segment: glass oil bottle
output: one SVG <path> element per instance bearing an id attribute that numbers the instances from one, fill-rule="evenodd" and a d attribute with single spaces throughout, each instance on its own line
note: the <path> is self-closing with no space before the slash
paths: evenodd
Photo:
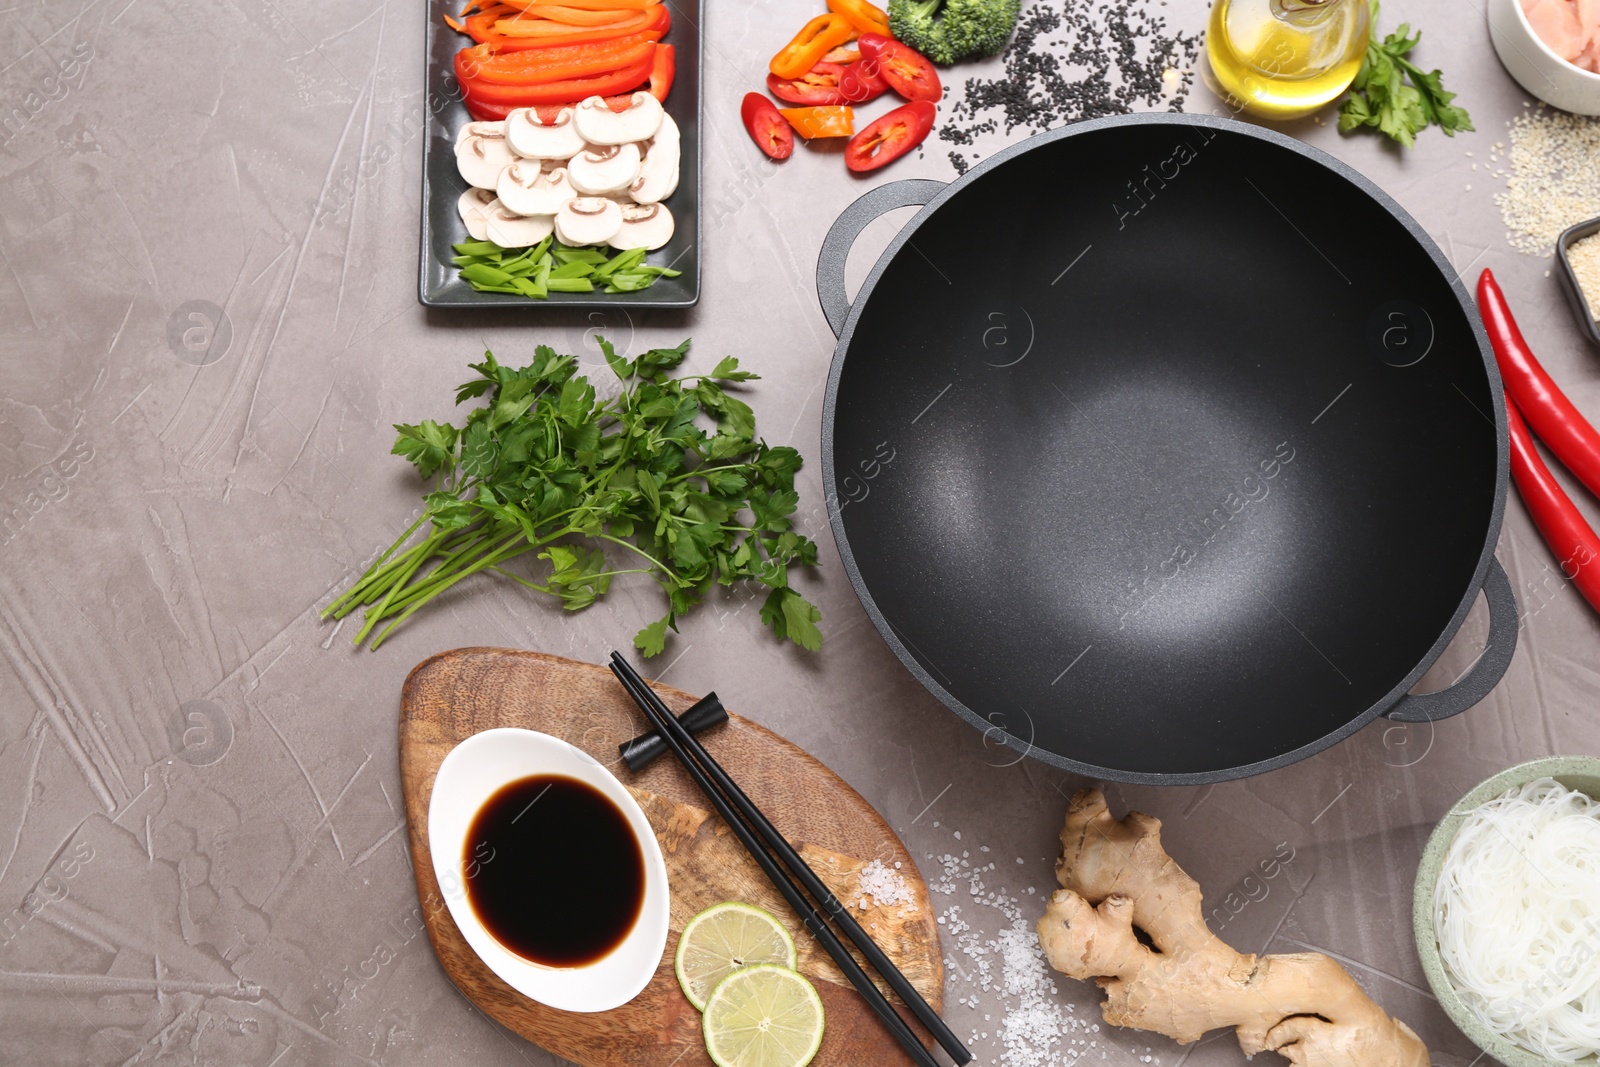
<path id="1" fill-rule="evenodd" d="M 1349 86 L 1360 69 L 1371 31 L 1368 0 L 1214 0 L 1206 40 L 1210 87 L 1231 104 L 1268 118 L 1283 119 L 1305 116 L 1338 98 Z"/>

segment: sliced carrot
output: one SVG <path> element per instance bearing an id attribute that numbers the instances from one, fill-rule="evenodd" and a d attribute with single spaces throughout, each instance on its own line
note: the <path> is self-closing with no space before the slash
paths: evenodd
<path id="1" fill-rule="evenodd" d="M 631 17 L 636 13 L 629 9 L 605 10 L 594 10 L 542 4 L 536 9 L 538 15 L 548 20 L 568 25 L 583 26 L 599 26 L 622 21 Z"/>
<path id="2" fill-rule="evenodd" d="M 592 9 L 622 9 L 645 10 L 660 5 L 663 0 L 570 0 L 531 0 L 531 4 L 536 8 L 550 4 L 581 7 Z"/>
<path id="3" fill-rule="evenodd" d="M 648 11 L 641 11 L 619 22 L 597 27 L 570 26 L 540 18 L 512 17 L 499 19 L 493 26 L 497 33 L 510 37 L 547 40 L 551 43 L 581 43 L 585 41 L 595 41 L 658 28 L 664 34 L 670 25 L 670 15 L 666 7 L 659 5 Z"/>
<path id="4" fill-rule="evenodd" d="M 619 9 L 642 10 L 658 5 L 661 0 L 505 0 L 514 6 L 536 12 L 538 8 L 551 5 L 582 8 L 593 10 L 615 10 Z"/>

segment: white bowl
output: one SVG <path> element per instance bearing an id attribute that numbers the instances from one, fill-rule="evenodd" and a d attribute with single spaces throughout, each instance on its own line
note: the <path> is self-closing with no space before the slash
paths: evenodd
<path id="1" fill-rule="evenodd" d="M 662 958 L 669 926 L 669 887 L 663 856 L 647 818 L 626 788 L 590 755 L 558 738 L 526 729 L 502 728 L 479 732 L 459 744 L 444 758 L 435 781 L 427 815 L 433 868 L 451 916 L 467 942 L 491 971 L 520 993 L 552 1008 L 576 1012 L 600 1012 L 628 1003 L 649 984 Z M 500 788 L 521 778 L 543 774 L 566 775 L 593 786 L 620 808 L 641 847 L 645 869 L 643 906 L 632 930 L 618 947 L 597 961 L 582 966 L 559 968 L 538 964 L 508 950 L 491 935 L 474 912 L 465 892 L 463 854 L 471 823 L 485 802 Z"/>
<path id="2" fill-rule="evenodd" d="M 1564 60 L 1539 38 L 1529 23 L 1519 0 L 1487 0 L 1487 15 L 1493 46 L 1506 70 L 1527 92 L 1560 109 L 1582 115 L 1600 115 L 1600 75 L 1578 67 Z"/>

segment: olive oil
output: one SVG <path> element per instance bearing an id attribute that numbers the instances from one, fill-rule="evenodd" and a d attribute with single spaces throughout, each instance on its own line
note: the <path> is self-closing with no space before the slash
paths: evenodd
<path id="1" fill-rule="evenodd" d="M 1339 97 L 1349 86 L 1360 69 L 1371 31 L 1368 0 L 1214 0 L 1206 40 L 1211 88 L 1230 103 L 1267 118 L 1294 118 L 1309 114 Z"/>

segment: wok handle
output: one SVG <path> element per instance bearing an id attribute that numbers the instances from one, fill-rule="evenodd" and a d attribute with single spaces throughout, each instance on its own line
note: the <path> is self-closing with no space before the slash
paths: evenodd
<path id="1" fill-rule="evenodd" d="M 844 209 L 829 229 L 819 252 L 816 275 L 818 297 L 829 324 L 836 336 L 842 333 L 851 308 L 851 302 L 846 294 L 845 271 L 848 254 L 856 239 L 865 227 L 884 213 L 900 207 L 925 205 L 946 187 L 946 183 L 928 179 L 906 179 L 889 183 L 870 190 Z"/>
<path id="2" fill-rule="evenodd" d="M 1466 711 L 1484 699 L 1501 680 L 1510 666 L 1517 644 L 1520 622 L 1516 600 L 1509 578 L 1497 559 L 1491 558 L 1483 588 L 1490 615 L 1490 628 L 1487 647 L 1482 655 L 1466 675 L 1449 688 L 1428 694 L 1406 694 L 1385 716 L 1391 720 L 1413 723 L 1440 720 Z"/>

